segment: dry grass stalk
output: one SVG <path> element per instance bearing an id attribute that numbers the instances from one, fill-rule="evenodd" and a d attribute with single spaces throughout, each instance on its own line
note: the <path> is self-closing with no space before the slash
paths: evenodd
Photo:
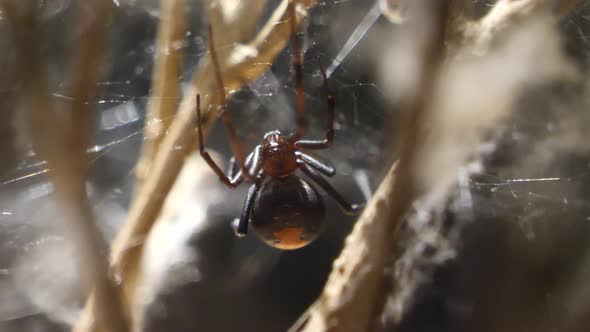
<path id="1" fill-rule="evenodd" d="M 186 4 L 184 0 L 161 0 L 161 17 L 158 29 L 154 70 L 152 81 L 152 89 L 147 113 L 145 138 L 142 148 L 141 158 L 136 169 L 137 184 L 139 188 L 149 172 L 151 164 L 176 112 L 180 93 L 179 79 L 181 75 L 183 56 L 182 52 L 184 48 L 182 46 L 185 38 L 186 26 L 184 9 Z"/>
<path id="2" fill-rule="evenodd" d="M 198 91 L 201 95 L 201 104 L 203 111 L 203 127 L 206 133 L 216 120 L 219 100 L 219 95 L 215 88 L 210 58 L 207 56 L 202 59 L 176 115 L 170 126 L 168 133 L 164 138 L 150 168 L 150 173 L 134 198 L 127 220 L 118 234 L 111 249 L 111 268 L 121 279 L 124 292 L 124 304 L 132 322 L 132 329 L 137 327 L 142 301 L 135 298 L 136 290 L 141 277 L 139 265 L 145 240 L 159 215 L 165 199 L 182 167 L 185 159 L 196 148 L 195 124 L 195 97 Z M 291 32 L 289 23 L 288 0 L 283 0 L 256 36 L 246 43 L 217 42 L 221 66 L 226 90 L 232 91 L 257 78 L 265 72 L 278 54 L 288 43 Z M 225 15 L 210 15 L 212 30 L 223 31 L 253 28 L 258 18 L 248 15 L 241 15 L 232 18 Z M 75 331 L 89 331 L 92 318 L 87 310 L 94 305 L 92 296 Z M 297 21 L 301 21 L 307 14 L 307 10 L 314 4 L 316 0 L 303 0 L 297 2 Z M 242 34 L 234 33 L 229 35 L 245 38 Z"/>
<path id="3" fill-rule="evenodd" d="M 86 3 L 92 10 L 84 12 L 80 9 L 79 18 L 93 38 L 80 38 L 74 48 L 70 71 L 71 94 L 73 101 L 70 109 L 63 113 L 59 112 L 50 95 L 50 88 L 47 65 L 41 53 L 42 35 L 37 17 L 37 12 L 34 4 L 5 0 L 0 3 L 6 14 L 18 55 L 18 65 L 22 80 L 21 93 L 19 102 L 30 130 L 32 145 L 39 157 L 47 161 L 50 170 L 49 177 L 54 186 L 57 199 L 64 213 L 64 220 L 77 253 L 80 272 L 84 286 L 89 290 L 95 288 L 96 300 L 93 313 L 105 328 L 111 331 L 126 331 L 126 322 L 123 317 L 117 287 L 109 276 L 107 266 L 106 246 L 95 224 L 91 206 L 86 193 L 85 183 L 87 168 L 86 151 L 89 139 L 93 109 L 87 101 L 94 95 L 95 82 L 99 75 L 99 61 L 106 32 L 105 24 L 110 12 L 111 6 L 101 1 L 91 1 Z M 83 14 L 89 12 L 95 16 L 90 20 Z"/>

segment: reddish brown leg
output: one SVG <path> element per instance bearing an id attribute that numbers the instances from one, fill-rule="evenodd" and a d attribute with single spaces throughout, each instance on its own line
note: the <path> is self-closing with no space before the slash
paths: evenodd
<path id="1" fill-rule="evenodd" d="M 233 182 L 230 178 L 226 176 L 220 168 L 211 157 L 204 147 L 204 143 L 203 139 L 201 119 L 200 100 L 200 95 L 197 95 L 196 101 L 197 105 L 197 124 L 198 130 L 199 152 L 202 157 L 209 165 L 218 176 L 223 183 L 227 186 L 232 189 L 236 187 L 241 181 L 237 181 Z"/>
<path id="2" fill-rule="evenodd" d="M 300 140 L 295 142 L 295 146 L 307 149 L 323 149 L 327 148 L 331 146 L 333 142 L 334 133 L 333 126 L 334 120 L 335 98 L 328 84 L 327 76 L 324 68 L 320 60 L 319 55 L 316 48 L 316 58 L 318 62 L 320 69 L 322 75 L 324 88 L 327 92 L 328 112 L 328 128 L 325 140 Z"/>
<path id="3" fill-rule="evenodd" d="M 291 138 L 293 142 L 299 140 L 304 136 L 306 130 L 305 107 L 305 99 L 303 82 L 302 63 L 302 56 L 297 35 L 296 8 L 295 0 L 290 0 L 289 4 L 289 8 L 291 19 L 291 30 L 293 49 L 293 67 L 295 75 L 296 93 L 297 119 L 297 129 L 295 135 Z"/>
<path id="4" fill-rule="evenodd" d="M 254 179 L 254 175 L 250 174 L 245 163 L 245 157 L 240 143 L 232 123 L 231 115 L 226 111 L 227 104 L 224 86 L 218 60 L 217 54 L 215 49 L 211 25 L 209 25 L 209 46 L 215 75 L 221 99 L 221 115 L 224 126 L 228 134 L 233 152 L 236 159 L 239 164 L 243 176 L 246 180 L 251 181 Z"/>

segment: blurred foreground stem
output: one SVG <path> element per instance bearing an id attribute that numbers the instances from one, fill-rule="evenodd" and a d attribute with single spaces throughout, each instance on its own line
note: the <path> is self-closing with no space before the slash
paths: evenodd
<path id="1" fill-rule="evenodd" d="M 161 0 L 161 12 L 156 45 L 155 61 L 151 92 L 146 119 L 146 135 L 142 148 L 141 158 L 136 169 L 137 187 L 140 188 L 148 174 L 155 156 L 176 112 L 180 95 L 180 82 L 184 47 L 182 46 L 185 38 L 186 26 L 184 9 L 186 5 L 185 0 Z"/>
<path id="2" fill-rule="evenodd" d="M 448 1 L 439 1 L 424 7 L 425 11 L 420 17 L 429 23 L 423 36 L 424 40 L 420 40 L 421 48 L 417 82 L 417 92 L 403 102 L 408 117 L 402 134 L 399 161 L 394 164 L 354 227 L 353 231 L 346 241 L 345 247 L 335 264 L 322 294 L 310 312 L 310 318 L 303 331 L 373 331 L 376 313 L 379 312 L 385 297 L 384 293 L 388 287 L 384 273 L 388 258 L 392 255 L 392 245 L 396 243 L 398 227 L 413 201 L 419 195 L 420 190 L 415 183 L 414 165 L 420 146 L 419 138 L 422 134 L 422 122 L 432 94 L 443 52 L 443 44 L 448 12 Z"/>
<path id="3" fill-rule="evenodd" d="M 49 177 L 54 187 L 56 196 L 64 214 L 64 221 L 74 247 L 83 284 L 89 292 L 93 287 L 96 300 L 93 309 L 97 324 L 106 330 L 120 332 L 127 331 L 127 326 L 117 287 L 108 274 L 107 247 L 97 227 L 86 191 L 87 156 L 86 151 L 92 126 L 91 121 L 94 117 L 92 104 L 88 101 L 94 94 L 95 83 L 99 74 L 99 61 L 106 32 L 106 19 L 110 16 L 111 5 L 102 1 L 87 1 L 85 5 L 92 10 L 79 8 L 77 25 L 86 27 L 85 33 L 91 34 L 92 38 L 79 38 L 72 54 L 70 73 L 71 95 L 73 100 L 67 112 L 59 111 L 51 97 L 47 65 L 41 51 L 43 40 L 35 3 L 22 1 L 2 0 L 0 4 L 4 10 L 12 35 L 12 40 L 16 49 L 18 66 L 22 81 L 19 99 L 19 107 L 24 112 L 34 150 L 40 158 L 47 161 L 50 170 Z M 88 21 L 87 12 L 92 12 L 93 18 Z"/>

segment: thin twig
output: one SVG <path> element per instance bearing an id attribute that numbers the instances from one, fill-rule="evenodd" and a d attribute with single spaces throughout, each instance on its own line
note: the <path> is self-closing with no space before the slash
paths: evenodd
<path id="1" fill-rule="evenodd" d="M 136 168 L 137 186 L 139 188 L 148 174 L 158 149 L 177 109 L 180 92 L 179 80 L 181 73 L 184 47 L 180 47 L 185 39 L 186 24 L 185 19 L 185 0 L 161 0 L 161 19 L 159 23 L 154 70 L 152 81 L 152 88 L 146 122 L 146 134 L 142 149 L 141 157 Z"/>
<path id="2" fill-rule="evenodd" d="M 111 331 L 126 331 L 126 322 L 123 317 L 117 288 L 107 273 L 106 245 L 95 223 L 91 206 L 86 193 L 85 180 L 87 170 L 85 153 L 89 138 L 92 110 L 87 104 L 88 99 L 94 94 L 95 81 L 98 76 L 98 61 L 100 57 L 101 43 L 106 34 L 105 23 L 111 9 L 101 1 L 86 2 L 87 7 L 94 16 L 90 21 L 81 12 L 79 18 L 86 22 L 87 31 L 93 38 L 80 38 L 73 54 L 74 58 L 71 69 L 72 96 L 74 100 L 70 109 L 65 113 L 58 112 L 49 91 L 48 69 L 40 49 L 42 35 L 37 17 L 35 4 L 5 0 L 0 2 L 6 14 L 18 55 L 18 65 L 22 80 L 21 92 L 19 101 L 31 133 L 32 145 L 37 154 L 48 163 L 50 171 L 48 175 L 54 186 L 56 195 L 64 214 L 64 220 L 77 253 L 78 265 L 84 286 L 89 291 L 95 287 L 96 303 L 92 308 L 98 324 Z"/>

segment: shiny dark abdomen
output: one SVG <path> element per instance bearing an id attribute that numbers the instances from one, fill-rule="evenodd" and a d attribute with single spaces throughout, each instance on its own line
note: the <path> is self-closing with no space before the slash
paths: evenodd
<path id="1" fill-rule="evenodd" d="M 304 246 L 313 241 L 320 233 L 323 228 L 324 222 L 325 209 L 322 201 L 316 190 L 308 183 L 302 179 L 295 176 L 290 176 L 283 179 L 270 178 L 263 183 L 255 200 L 251 214 L 251 226 L 260 238 L 269 245 L 282 249 L 296 249 Z"/>

